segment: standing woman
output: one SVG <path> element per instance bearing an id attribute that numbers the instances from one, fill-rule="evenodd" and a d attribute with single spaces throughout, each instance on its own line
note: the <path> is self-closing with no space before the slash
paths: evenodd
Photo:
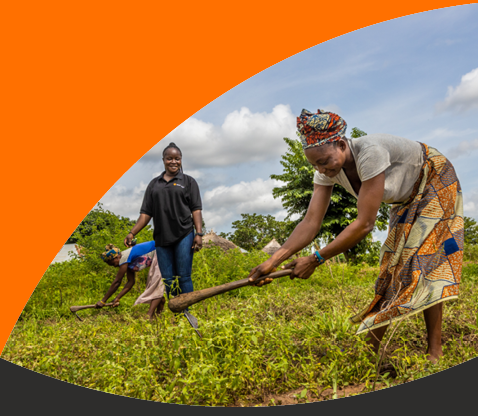
<path id="1" fill-rule="evenodd" d="M 364 311 L 350 319 L 360 325 L 357 334 L 367 331 L 371 346 L 377 352 L 382 338 L 390 322 L 423 311 L 428 335 L 427 358 L 434 362 L 443 355 L 441 342 L 442 302 L 457 298 L 461 276 L 464 234 L 463 205 L 461 187 L 452 164 L 437 150 L 425 144 L 386 134 L 373 134 L 351 140 L 345 137 L 346 123 L 339 115 L 318 110 L 315 114 L 303 109 L 297 124 L 306 158 L 316 170 L 314 177 L 314 191 L 306 214 L 285 243 L 270 259 L 253 269 L 249 276 L 251 282 L 272 271 L 282 262 L 311 243 L 318 233 L 329 204 L 334 184 L 340 184 L 357 199 L 358 217 L 338 235 L 336 239 L 313 255 L 297 259 L 284 267 L 293 269 L 291 277 L 307 279 L 321 263 L 353 247 L 372 232 L 381 202 L 392 204 L 388 236 L 381 250 L 379 275 L 375 285 L 375 297 Z M 268 278 L 255 285 L 261 286 L 273 280 Z"/>
<path id="2" fill-rule="evenodd" d="M 129 247 L 133 238 L 153 219 L 154 227 L 154 238 L 159 266 L 169 300 L 170 294 L 176 295 L 194 291 L 191 276 L 194 251 L 199 251 L 202 247 L 202 204 L 198 185 L 194 178 L 182 173 L 182 152 L 174 143 L 170 143 L 163 151 L 163 160 L 165 171 L 151 181 L 146 189 L 138 221 L 124 240 L 125 245 Z M 179 277 L 179 287 L 174 286 L 175 277 Z"/>

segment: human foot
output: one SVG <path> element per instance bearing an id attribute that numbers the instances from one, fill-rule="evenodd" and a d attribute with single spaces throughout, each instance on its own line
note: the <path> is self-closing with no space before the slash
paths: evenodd
<path id="1" fill-rule="evenodd" d="M 427 360 L 433 363 L 433 364 L 437 363 L 439 359 L 443 356 L 443 353 L 441 349 L 434 351 L 433 350 L 429 352 L 427 348 L 427 350 L 425 354 L 427 359 Z"/>

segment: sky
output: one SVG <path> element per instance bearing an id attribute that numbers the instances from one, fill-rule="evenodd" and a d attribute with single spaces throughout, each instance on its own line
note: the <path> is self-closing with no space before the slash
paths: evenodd
<path id="1" fill-rule="evenodd" d="M 419 13 L 376 24 L 335 38 L 294 55 L 256 74 L 214 100 L 172 131 L 130 168 L 100 200 L 104 208 L 123 216 L 137 220 L 146 185 L 164 170 L 161 158 L 163 149 L 172 141 L 182 150 L 184 172 L 195 178 L 200 188 L 203 205 L 203 217 L 208 230 L 213 229 L 216 233 L 233 231 L 230 225 L 244 213 L 270 214 L 283 221 L 287 214 L 279 199 L 273 199 L 272 189 L 282 184 L 271 179 L 270 174 L 282 174 L 281 157 L 287 150 L 283 137 L 296 138 L 296 118 L 304 108 L 315 113 L 319 109 L 338 113 L 347 123 L 347 138 L 354 126 L 368 133 L 386 133 L 425 143 L 441 151 L 454 165 L 463 190 L 465 215 L 478 219 L 478 65 L 478 3 Z M 385 233 L 374 233 L 377 239 L 384 241 Z"/>

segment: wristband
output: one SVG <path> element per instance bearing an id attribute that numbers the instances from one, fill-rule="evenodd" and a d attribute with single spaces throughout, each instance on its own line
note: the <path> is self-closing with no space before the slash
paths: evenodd
<path id="1" fill-rule="evenodd" d="M 133 234 L 131 230 L 128 234 L 132 234 L 134 238 L 135 235 L 134 232 Z"/>
<path id="2" fill-rule="evenodd" d="M 98 302 L 101 302 L 104 306 L 106 303 L 101 300 Z"/>
<path id="3" fill-rule="evenodd" d="M 318 251 L 315 251 L 314 256 L 315 254 L 316 259 L 319 264 L 320 265 L 324 263 L 325 261 L 325 259 L 321 257 Z"/>

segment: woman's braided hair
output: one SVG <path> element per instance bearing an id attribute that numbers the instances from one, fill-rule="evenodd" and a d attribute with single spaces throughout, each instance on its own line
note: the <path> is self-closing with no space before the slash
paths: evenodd
<path id="1" fill-rule="evenodd" d="M 163 158 L 166 152 L 169 148 L 174 148 L 178 150 L 182 157 L 182 153 L 178 146 L 173 142 L 171 142 L 163 151 Z"/>
<path id="2" fill-rule="evenodd" d="M 171 142 L 163 151 L 163 159 L 165 154 L 168 149 L 173 148 L 178 150 L 182 158 L 182 153 L 178 146 L 173 142 Z M 180 171 L 183 172 L 182 163 L 181 164 Z"/>

